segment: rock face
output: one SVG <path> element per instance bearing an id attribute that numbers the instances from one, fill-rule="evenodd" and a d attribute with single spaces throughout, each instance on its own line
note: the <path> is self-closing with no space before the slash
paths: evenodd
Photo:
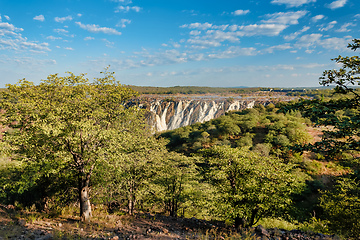
<path id="1" fill-rule="evenodd" d="M 178 98 L 174 99 L 160 98 L 155 98 L 141 99 L 139 103 L 140 107 L 149 110 L 148 117 L 149 124 L 154 127 L 154 131 L 161 131 L 170 130 L 200 122 L 205 122 L 225 114 L 225 112 L 236 110 L 242 110 L 247 108 L 251 108 L 258 104 L 261 104 L 265 106 L 272 102 L 268 100 L 244 99 L 214 98 L 206 97 L 197 98 Z"/>

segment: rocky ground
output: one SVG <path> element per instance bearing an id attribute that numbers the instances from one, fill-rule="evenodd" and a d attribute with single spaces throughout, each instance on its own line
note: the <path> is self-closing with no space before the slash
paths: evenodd
<path id="1" fill-rule="evenodd" d="M 212 222 L 195 219 L 175 218 L 161 215 L 143 214 L 138 214 L 132 217 L 125 215 L 121 216 L 115 215 L 106 215 L 101 219 L 94 216 L 92 222 L 87 224 L 82 223 L 74 217 L 61 217 L 47 218 L 43 216 L 34 214 L 25 214 L 10 208 L 1 207 L 0 210 L 0 240 L 11 239 L 33 239 L 45 240 L 56 239 L 109 239 L 113 240 L 124 239 L 225 239 L 275 239 L 279 240 L 286 239 L 290 240 L 301 239 L 316 239 L 320 240 L 331 239 L 341 239 L 336 236 L 330 236 L 317 233 L 307 233 L 297 230 L 287 231 L 279 229 L 265 229 L 261 226 L 241 231 L 236 231 L 233 228 L 226 226 L 221 222 Z"/>

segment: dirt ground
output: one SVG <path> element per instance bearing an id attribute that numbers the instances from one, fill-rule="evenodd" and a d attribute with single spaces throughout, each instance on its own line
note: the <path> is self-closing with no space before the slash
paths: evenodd
<path id="1" fill-rule="evenodd" d="M 0 240 L 9 239 L 39 239 L 43 240 L 54 239 L 113 239 L 111 240 L 121 239 L 198 239 L 210 234 L 215 235 L 217 231 L 224 235 L 231 234 L 231 230 L 227 228 L 221 223 L 212 223 L 194 218 L 190 219 L 176 218 L 161 215 L 143 214 L 137 214 L 134 216 L 122 215 L 124 216 L 112 215 L 105 216 L 101 219 L 94 216 L 91 223 L 82 223 L 75 217 L 67 217 L 48 218 L 34 214 L 26 214 L 15 210 L 2 207 L 0 210 Z"/>

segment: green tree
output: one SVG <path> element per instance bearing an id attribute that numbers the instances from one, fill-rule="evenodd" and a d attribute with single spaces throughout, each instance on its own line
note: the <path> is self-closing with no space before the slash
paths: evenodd
<path id="1" fill-rule="evenodd" d="M 333 231 L 339 234 L 347 237 L 358 238 L 360 235 L 360 223 L 359 219 L 360 211 L 360 190 L 359 181 L 355 179 L 349 178 L 339 178 L 336 182 L 334 188 L 330 191 L 325 191 L 320 200 L 320 205 L 324 211 L 324 218 L 329 221 L 329 228 Z"/>
<path id="2" fill-rule="evenodd" d="M 341 65 L 340 69 L 326 70 L 320 78 L 320 84 L 324 86 L 334 86 L 334 90 L 333 94 L 337 96 L 327 101 L 321 99 L 309 100 L 304 100 L 284 107 L 283 110 L 288 111 L 294 109 L 301 110 L 304 115 L 311 118 L 317 125 L 329 126 L 325 131 L 321 141 L 308 146 L 308 149 L 315 151 L 328 153 L 330 155 L 336 155 L 344 151 L 351 150 L 360 151 L 360 116 L 359 112 L 360 108 L 360 95 L 356 85 L 360 85 L 360 60 L 359 56 L 344 57 L 340 56 L 333 59 L 337 64 Z M 347 47 L 355 51 L 360 47 L 360 39 L 354 39 L 352 44 Z"/>
<path id="3" fill-rule="evenodd" d="M 193 158 L 187 157 L 174 152 L 172 152 L 167 154 L 167 158 L 163 159 L 163 164 L 162 171 L 158 173 L 154 180 L 156 190 L 155 195 L 157 200 L 161 202 L 164 206 L 165 211 L 171 216 L 177 217 L 181 207 L 183 209 L 182 214 L 185 212 L 186 204 L 192 202 L 195 190 L 195 188 L 199 187 L 199 178 L 198 174 L 196 170 L 195 162 Z"/>
<path id="4" fill-rule="evenodd" d="M 320 78 L 320 84 L 324 86 L 334 86 L 333 97 L 329 100 L 320 99 L 310 100 L 304 100 L 284 107 L 283 110 L 288 111 L 294 109 L 302 111 L 303 115 L 311 118 L 317 125 L 321 125 L 326 127 L 321 141 L 306 146 L 302 146 L 297 149 L 298 151 L 309 150 L 322 153 L 332 157 L 343 158 L 343 152 L 353 152 L 356 159 L 352 162 L 347 159 L 343 159 L 342 163 L 347 165 L 352 171 L 345 175 L 335 182 L 333 189 L 330 191 L 325 191 L 321 199 L 320 205 L 324 211 L 324 218 L 330 221 L 329 225 L 333 231 L 338 232 L 346 236 L 354 236 L 358 237 L 360 231 L 360 227 L 358 223 L 359 207 L 359 196 L 360 190 L 358 173 L 359 169 L 358 164 L 355 164 L 360 148 L 360 95 L 357 86 L 360 85 L 360 60 L 359 56 L 344 57 L 340 56 L 331 59 L 341 66 L 339 69 L 325 70 Z M 360 48 L 360 39 L 354 39 L 352 44 L 348 44 L 348 48 L 355 51 Z"/>
<path id="5" fill-rule="evenodd" d="M 167 153 L 164 142 L 156 139 L 151 134 L 148 129 L 137 128 L 132 131 L 123 133 L 118 135 L 117 144 L 113 146 L 114 148 L 108 149 L 110 154 L 109 158 L 111 165 L 106 176 L 101 176 L 101 184 L 103 198 L 108 202 L 114 201 L 121 203 L 125 201 L 127 206 L 128 212 L 132 216 L 139 202 L 142 203 L 148 201 L 148 195 L 153 194 L 152 184 L 155 178 L 164 174 L 164 166 L 167 159 Z"/>
<path id="6" fill-rule="evenodd" d="M 217 195 L 218 199 L 216 207 L 223 217 L 233 220 L 236 228 L 241 225 L 248 226 L 252 226 L 258 222 L 261 218 L 280 216 L 286 209 L 292 201 L 291 195 L 301 190 L 305 182 L 297 178 L 296 174 L 292 172 L 294 166 L 282 163 L 280 159 L 265 157 L 242 149 L 216 146 L 210 149 L 203 150 L 202 153 L 208 167 L 206 174 L 207 177 L 217 190 Z"/>
<path id="7" fill-rule="evenodd" d="M 80 216 L 83 221 L 89 221 L 91 216 L 90 193 L 90 180 L 95 169 L 102 163 L 106 163 L 109 158 L 107 150 L 117 145 L 118 136 L 125 131 L 131 131 L 135 121 L 141 113 L 135 108 L 125 108 L 123 103 L 135 95 L 135 91 L 125 88 L 114 78 L 112 73 L 105 72 L 104 77 L 95 79 L 92 83 L 82 74 L 78 76 L 71 73 L 67 76 L 61 78 L 56 74 L 49 76 L 38 85 L 29 82 L 24 79 L 13 85 L 7 85 L 7 90 L 1 93 L 2 107 L 5 111 L 7 122 L 15 131 L 5 135 L 5 140 L 11 144 L 15 151 L 15 157 L 26 163 L 41 166 L 46 166 L 48 173 L 57 173 L 57 166 L 62 166 L 62 170 L 69 173 L 76 178 L 78 195 L 78 199 L 80 203 Z M 39 172 L 46 171 L 40 167 Z"/>

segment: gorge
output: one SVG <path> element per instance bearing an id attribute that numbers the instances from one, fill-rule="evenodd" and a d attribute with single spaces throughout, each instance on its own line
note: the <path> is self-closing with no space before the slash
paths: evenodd
<path id="1" fill-rule="evenodd" d="M 187 126 L 199 122 L 205 122 L 223 115 L 228 111 L 241 110 L 252 107 L 259 104 L 266 106 L 266 105 L 283 100 L 288 101 L 288 99 L 270 98 L 242 97 L 224 97 L 213 95 L 209 96 L 196 96 L 174 97 L 163 96 L 140 98 L 138 99 L 138 103 L 141 108 L 148 110 L 147 117 L 150 125 L 153 126 L 154 130 L 158 132 L 175 129 L 181 127 Z"/>

